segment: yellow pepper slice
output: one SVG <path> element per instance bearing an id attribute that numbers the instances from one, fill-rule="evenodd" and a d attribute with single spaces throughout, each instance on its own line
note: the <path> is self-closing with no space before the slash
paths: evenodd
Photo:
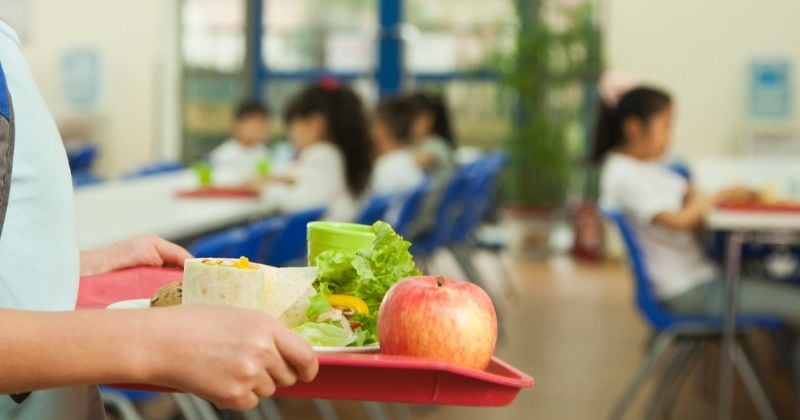
<path id="1" fill-rule="evenodd" d="M 326 296 L 327 301 L 334 307 L 345 307 L 354 309 L 358 313 L 364 315 L 369 315 L 369 309 L 366 303 L 361 299 L 355 296 L 347 295 L 338 295 L 335 294 Z"/>

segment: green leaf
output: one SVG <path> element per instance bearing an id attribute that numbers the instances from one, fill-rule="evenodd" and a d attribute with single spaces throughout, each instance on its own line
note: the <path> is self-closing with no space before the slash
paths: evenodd
<path id="1" fill-rule="evenodd" d="M 377 342 L 376 326 L 377 314 L 381 302 L 388 289 L 400 279 L 421 274 L 417 268 L 409 249 L 411 245 L 395 232 L 390 225 L 384 222 L 377 222 L 371 227 L 376 237 L 371 248 L 354 251 L 327 250 L 321 253 L 315 261 L 319 270 L 315 285 L 319 296 L 334 294 L 352 295 L 360 298 L 366 303 L 370 311 L 370 315 L 360 317 L 358 321 L 363 325 L 357 332 L 363 345 Z M 313 303 L 308 312 L 310 319 L 317 319 L 311 317 Z"/>
<path id="2" fill-rule="evenodd" d="M 341 325 L 325 323 L 308 322 L 294 328 L 293 331 L 303 337 L 312 345 L 319 346 L 340 347 L 344 347 L 349 345 L 357 339 L 357 335 L 345 330 Z"/>

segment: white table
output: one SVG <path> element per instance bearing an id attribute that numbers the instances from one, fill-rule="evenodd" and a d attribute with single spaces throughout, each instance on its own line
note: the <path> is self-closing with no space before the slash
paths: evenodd
<path id="1" fill-rule="evenodd" d="M 736 339 L 736 320 L 738 309 L 738 292 L 740 277 L 742 244 L 753 241 L 761 243 L 784 244 L 800 244 L 800 213 L 793 213 L 722 210 L 715 210 L 706 217 L 706 224 L 710 230 L 730 232 L 726 242 L 725 272 L 727 289 L 724 318 L 723 341 L 723 350 L 721 354 L 721 369 L 719 419 L 731 419 L 734 367 L 738 370 L 759 411 L 762 418 L 771 419 L 777 418 L 760 383 L 754 373 L 750 364 Z"/>
<path id="2" fill-rule="evenodd" d="M 177 198 L 176 191 L 197 188 L 196 175 L 190 170 L 184 171 L 132 180 L 115 180 L 96 185 L 81 187 L 75 191 L 75 208 L 78 243 L 81 249 L 97 247 L 125 238 L 148 233 L 155 233 L 167 239 L 176 241 L 273 213 L 274 209 L 258 199 L 239 199 Z"/>

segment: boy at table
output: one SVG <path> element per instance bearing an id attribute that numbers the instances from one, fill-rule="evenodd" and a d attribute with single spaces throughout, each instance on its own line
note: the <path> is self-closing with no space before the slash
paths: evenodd
<path id="1" fill-rule="evenodd" d="M 95 383 L 146 383 L 171 387 L 194 393 L 223 407 L 242 409 L 253 407 L 260 397 L 271 395 L 277 386 L 289 386 L 297 380 L 309 381 L 316 375 L 317 361 L 309 345 L 264 313 L 233 308 L 185 305 L 157 310 L 99 311 L 74 311 L 80 275 L 90 275 L 138 265 L 179 265 L 190 256 L 184 249 L 152 235 L 130 239 L 96 250 L 79 252 L 76 245 L 70 176 L 62 141 L 20 51 L 18 37 L 10 27 L 0 21 L 0 326 L 0 394 L 11 394 L 12 398 L 0 396 L 0 418 L 31 419 L 103 419 L 104 414 Z"/>
<path id="2" fill-rule="evenodd" d="M 269 111 L 261 102 L 251 101 L 245 101 L 238 105 L 234 115 L 231 131 L 232 137 L 215 148 L 209 155 L 209 159 L 212 166 L 215 184 L 236 186 L 251 182 L 266 174 L 261 169 L 261 165 L 268 165 L 270 158 L 269 152 L 265 143 L 269 134 Z"/>

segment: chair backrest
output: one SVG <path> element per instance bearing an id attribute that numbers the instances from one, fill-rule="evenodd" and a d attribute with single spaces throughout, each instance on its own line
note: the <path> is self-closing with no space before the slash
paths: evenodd
<path id="1" fill-rule="evenodd" d="M 183 170 L 185 168 L 183 164 L 179 162 L 159 162 L 144 166 L 134 171 L 122 176 L 122 178 L 128 180 L 151 176 Z"/>
<path id="2" fill-rule="evenodd" d="M 688 181 L 692 181 L 692 175 L 691 170 L 688 165 L 683 161 L 678 159 L 674 159 L 676 160 L 671 161 L 667 166 L 670 170 L 679 175 Z"/>
<path id="3" fill-rule="evenodd" d="M 247 255 L 246 250 L 249 237 L 248 229 L 244 227 L 235 227 L 205 236 L 199 239 L 189 247 L 189 251 L 196 257 L 201 258 L 237 258 L 241 256 L 245 256 L 249 258 L 254 257 L 254 255 Z"/>
<path id="4" fill-rule="evenodd" d="M 399 203 L 396 217 L 392 217 L 388 222 L 393 225 L 395 231 L 402 236 L 408 236 L 408 231 L 421 209 L 423 202 L 433 187 L 430 181 L 427 180 L 407 193 L 395 198 Z M 391 212 L 391 208 L 388 210 Z"/>
<path id="5" fill-rule="evenodd" d="M 290 214 L 285 217 L 286 222 L 281 232 L 276 235 L 273 245 L 266 259 L 267 263 L 274 266 L 285 266 L 291 264 L 306 265 L 307 243 L 307 224 L 314 221 L 319 220 L 323 217 L 326 210 L 325 208 L 316 208 Z"/>
<path id="6" fill-rule="evenodd" d="M 425 238 L 426 246 L 430 252 L 439 247 L 448 245 L 452 240 L 457 224 L 469 210 L 467 209 L 473 204 L 468 202 L 469 194 L 469 181 L 472 173 L 476 167 L 475 163 L 469 163 L 461 166 L 447 183 L 443 190 L 438 203 L 432 231 L 428 238 Z"/>
<path id="7" fill-rule="evenodd" d="M 88 172 L 91 168 L 92 164 L 96 157 L 98 152 L 97 146 L 93 145 L 84 145 L 76 148 L 69 148 L 67 151 L 68 160 L 70 168 L 73 173 Z"/>
<path id="8" fill-rule="evenodd" d="M 492 206 L 498 179 L 506 161 L 505 152 L 496 152 L 485 156 L 480 159 L 468 175 L 465 200 L 469 203 L 464 212 L 456 222 L 451 239 L 452 243 L 461 243 L 468 240 L 484 219 Z"/>
<path id="9" fill-rule="evenodd" d="M 618 210 L 603 209 L 602 212 L 604 216 L 616 224 L 627 249 L 629 263 L 632 270 L 635 282 L 635 294 L 637 306 L 644 317 L 651 326 L 658 330 L 665 328 L 672 324 L 674 317 L 663 309 L 654 291 L 647 267 L 645 256 L 640 246 L 635 232 L 626 217 Z"/>
<path id="10" fill-rule="evenodd" d="M 390 205 L 395 198 L 395 195 L 389 194 L 375 194 L 367 199 L 360 211 L 359 215 L 355 218 L 354 222 L 360 224 L 371 225 L 376 222 L 385 218 Z"/>
<path id="11" fill-rule="evenodd" d="M 254 221 L 247 226 L 248 232 L 248 238 L 244 246 L 248 253 L 247 256 L 253 261 L 261 263 L 266 263 L 270 254 L 279 235 L 285 227 L 287 220 L 283 217 L 270 217 L 265 219 Z"/>
<path id="12" fill-rule="evenodd" d="M 73 187 L 77 188 L 85 186 L 93 185 L 103 183 L 104 181 L 103 179 L 86 171 L 80 172 L 72 172 L 72 179 Z"/>

